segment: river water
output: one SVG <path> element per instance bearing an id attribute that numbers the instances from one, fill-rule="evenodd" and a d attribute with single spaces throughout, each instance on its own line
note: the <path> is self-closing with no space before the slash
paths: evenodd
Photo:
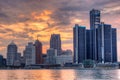
<path id="1" fill-rule="evenodd" d="M 102 80 L 100 79 L 105 80 L 120 80 L 120 71 L 119 69 L 109 70 L 87 70 L 71 69 L 43 69 L 39 70 L 0 70 L 0 80 Z"/>

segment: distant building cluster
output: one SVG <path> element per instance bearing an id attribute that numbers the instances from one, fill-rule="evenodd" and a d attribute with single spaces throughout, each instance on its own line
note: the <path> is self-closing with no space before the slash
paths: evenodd
<path id="1" fill-rule="evenodd" d="M 73 34 L 74 40 L 73 38 L 74 43 L 73 41 L 74 47 L 74 63 L 82 63 L 83 61 L 88 59 L 93 60 L 97 63 L 113 63 L 117 62 L 117 35 L 116 28 L 111 28 L 113 27 L 109 24 L 105 24 L 104 22 L 101 22 L 101 14 L 99 10 L 96 10 L 94 9 L 90 11 L 90 30 L 83 26 L 78 26 L 80 25 L 76 24 L 73 30 Z"/>
<path id="2" fill-rule="evenodd" d="M 72 64 L 78 64 L 83 63 L 86 59 L 89 63 L 89 60 L 95 61 L 97 63 L 116 63 L 117 61 L 117 33 L 116 28 L 111 28 L 113 27 L 109 24 L 105 24 L 104 22 L 101 22 L 101 14 L 99 10 L 96 10 L 94 9 L 90 11 L 90 29 L 86 29 L 86 27 L 84 26 L 80 26 L 77 24 L 75 24 L 75 26 L 73 29 L 73 54 L 71 50 L 62 50 L 61 43 L 61 38 L 60 34 L 51 34 L 50 41 L 50 46 L 46 53 L 47 54 L 43 54 L 42 49 L 43 46 L 41 42 L 37 39 L 34 43 L 32 42 L 28 42 L 28 43 L 25 47 L 24 51 L 23 52 L 23 56 L 18 52 L 18 48 L 16 44 L 15 44 L 13 40 L 7 47 L 7 57 L 5 60 L 1 54 L 0 57 L 0 67 L 5 65 L 6 66 L 11 67 L 16 66 L 14 67 L 21 66 L 28 66 L 32 65 L 35 66 L 42 65 L 40 66 L 49 65 L 54 65 L 58 64 L 62 66 L 69 63 Z"/>
<path id="3" fill-rule="evenodd" d="M 11 67 L 16 66 L 14 67 L 20 66 L 24 66 L 37 65 L 44 64 L 49 65 L 53 65 L 57 64 L 64 65 L 66 63 L 73 63 L 73 59 L 72 52 L 71 50 L 67 50 L 63 51 L 61 48 L 61 39 L 60 34 L 52 34 L 50 40 L 50 47 L 47 51 L 47 53 L 45 54 L 42 53 L 42 43 L 38 40 L 35 41 L 35 43 L 31 42 L 27 42 L 29 43 L 27 44 L 24 51 L 23 52 L 23 56 L 21 56 L 21 55 L 18 51 L 17 45 L 16 45 L 13 40 L 7 47 L 7 66 Z"/>

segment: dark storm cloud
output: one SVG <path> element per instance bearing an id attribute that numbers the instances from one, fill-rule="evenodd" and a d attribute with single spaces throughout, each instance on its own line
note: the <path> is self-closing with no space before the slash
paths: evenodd
<path id="1" fill-rule="evenodd" d="M 12 23 L 10 24 L 20 22 L 32 21 L 31 15 L 29 15 L 33 12 L 37 12 L 41 13 L 42 10 L 46 9 L 53 10 L 53 14 L 51 16 L 52 19 L 56 21 L 56 23 L 50 26 L 54 26 L 53 27 L 57 25 L 66 25 L 70 24 L 71 19 L 70 18 L 71 16 L 75 16 L 76 11 L 80 13 L 78 14 L 84 13 L 82 12 L 87 12 L 93 8 L 96 8 L 103 9 L 103 7 L 109 5 L 116 4 L 120 3 L 120 1 L 118 0 L 91 0 L 93 1 L 89 0 L 62 0 L 58 1 L 56 0 L 52 0 L 50 3 L 49 0 L 35 0 L 37 1 L 33 0 L 0 0 L 0 7 L 2 7 L 2 8 L 0 11 L 0 17 L 5 17 L 5 20 L 1 21 L 5 23 L 5 22 L 8 23 Z M 22 18 L 18 17 L 20 15 L 22 14 L 26 16 Z M 1 10 L 2 10 L 5 13 L 2 13 Z M 9 15 L 10 17 L 10 18 L 8 17 Z M 117 13 L 119 13 L 118 11 Z"/>

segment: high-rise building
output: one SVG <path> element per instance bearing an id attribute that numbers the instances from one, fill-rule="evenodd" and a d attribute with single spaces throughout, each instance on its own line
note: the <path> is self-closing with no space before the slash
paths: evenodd
<path id="1" fill-rule="evenodd" d="M 17 45 L 12 41 L 7 47 L 7 65 L 10 66 L 14 66 L 15 64 L 15 62 L 17 58 Z"/>
<path id="2" fill-rule="evenodd" d="M 99 35 L 97 35 L 98 41 L 98 47 L 97 45 L 98 51 L 98 62 L 104 62 L 102 63 L 107 62 L 112 62 L 112 30 L 111 25 L 102 23 L 98 26 L 97 32 L 98 30 L 97 34 Z"/>
<path id="3" fill-rule="evenodd" d="M 90 12 L 90 28 L 91 30 L 96 28 L 96 25 L 100 24 L 101 20 L 101 12 L 98 10 L 92 9 Z"/>
<path id="4" fill-rule="evenodd" d="M 117 37 L 116 28 L 112 28 L 112 62 L 117 62 Z"/>
<path id="5" fill-rule="evenodd" d="M 92 9 L 90 12 L 90 28 L 91 32 L 90 35 L 91 33 L 90 38 L 90 45 L 91 45 L 90 49 L 91 47 L 90 52 L 91 50 L 90 55 L 91 53 L 92 57 L 91 59 L 97 61 L 98 59 L 97 51 L 98 53 L 97 46 L 97 30 L 96 32 L 97 27 L 100 23 L 101 19 L 100 17 L 101 17 L 100 11 L 98 10 Z"/>
<path id="6" fill-rule="evenodd" d="M 28 65 L 35 64 L 36 61 L 35 56 L 36 58 L 35 51 L 35 47 L 33 43 L 31 42 L 30 41 L 26 47 L 25 46 L 24 55 L 25 65 Z"/>
<path id="7" fill-rule="evenodd" d="M 101 15 L 99 10 L 96 10 L 94 9 L 90 11 L 90 30 L 86 30 L 86 28 L 84 27 L 78 26 L 80 25 L 75 25 L 74 30 L 73 28 L 74 36 L 73 34 L 74 41 L 73 39 L 74 43 L 73 41 L 74 47 L 74 63 L 80 63 L 84 61 L 86 59 L 90 59 L 95 61 L 96 62 L 100 63 L 113 62 L 117 62 L 117 40 L 116 29 L 111 27 L 111 25 L 109 24 L 105 24 L 100 22 L 101 19 L 100 18 Z"/>
<path id="8" fill-rule="evenodd" d="M 61 41 L 60 34 L 52 34 L 50 40 L 50 48 L 56 49 L 57 51 L 57 55 L 60 55 L 62 50 L 61 47 Z"/>
<path id="9" fill-rule="evenodd" d="M 42 43 L 38 40 L 36 40 L 35 43 L 35 50 L 36 60 L 36 64 L 42 64 L 43 63 L 42 50 Z"/>
<path id="10" fill-rule="evenodd" d="M 82 26 L 79 26 L 77 23 L 73 29 L 73 36 L 74 50 L 74 63 L 78 64 L 76 63 L 82 63 L 86 58 L 86 28 Z"/>
<path id="11" fill-rule="evenodd" d="M 88 59 L 92 59 L 92 54 L 89 52 L 91 52 L 90 47 L 91 47 L 90 44 L 90 30 L 86 30 L 86 58 Z"/>

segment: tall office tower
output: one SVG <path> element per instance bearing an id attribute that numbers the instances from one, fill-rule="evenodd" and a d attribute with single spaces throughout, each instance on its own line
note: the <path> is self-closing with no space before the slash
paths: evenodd
<path id="1" fill-rule="evenodd" d="M 36 62 L 35 57 L 36 59 L 35 52 L 35 47 L 32 42 L 29 42 L 27 46 L 25 47 L 24 54 L 25 65 L 28 65 L 35 64 L 35 60 Z"/>
<path id="2" fill-rule="evenodd" d="M 15 63 L 17 56 L 17 45 L 12 41 L 7 47 L 7 66 L 14 66 L 15 64 Z"/>
<path id="3" fill-rule="evenodd" d="M 86 57 L 87 59 L 91 59 L 92 58 L 92 54 L 89 52 L 91 52 L 90 47 L 91 47 L 90 44 L 90 30 L 86 30 Z"/>
<path id="4" fill-rule="evenodd" d="M 82 63 L 86 58 L 86 28 L 78 25 L 77 23 L 73 29 L 73 38 L 74 52 L 74 63 L 79 64 L 77 63 Z"/>
<path id="5" fill-rule="evenodd" d="M 50 48 L 56 49 L 57 51 L 57 55 L 60 55 L 62 50 L 61 47 L 61 41 L 60 34 L 52 34 L 50 40 Z"/>
<path id="6" fill-rule="evenodd" d="M 101 20 L 101 12 L 98 10 L 92 9 L 90 12 L 90 29 L 95 29 L 96 27 L 96 25 L 100 24 Z"/>
<path id="7" fill-rule="evenodd" d="M 111 25 L 107 24 L 101 23 L 98 27 L 97 31 L 98 33 L 97 37 L 98 35 L 98 48 L 97 46 L 98 50 L 98 62 L 102 62 L 103 63 L 108 62 L 112 62 L 112 30 Z"/>
<path id="8" fill-rule="evenodd" d="M 112 62 L 117 62 L 117 37 L 116 28 L 112 28 Z"/>
<path id="9" fill-rule="evenodd" d="M 91 48 L 90 46 L 91 50 L 90 48 L 91 52 L 90 52 L 92 56 L 92 58 L 90 59 L 97 61 L 98 60 L 98 56 L 97 52 L 98 54 L 97 47 L 97 34 L 96 29 L 97 27 L 100 23 L 100 12 L 101 11 L 97 10 L 94 9 L 90 11 L 90 27 L 91 33 L 90 38 L 90 42 Z"/>
<path id="10" fill-rule="evenodd" d="M 36 59 L 36 64 L 42 64 L 43 63 L 42 50 L 42 43 L 38 40 L 36 40 L 35 43 L 35 47 Z"/>

